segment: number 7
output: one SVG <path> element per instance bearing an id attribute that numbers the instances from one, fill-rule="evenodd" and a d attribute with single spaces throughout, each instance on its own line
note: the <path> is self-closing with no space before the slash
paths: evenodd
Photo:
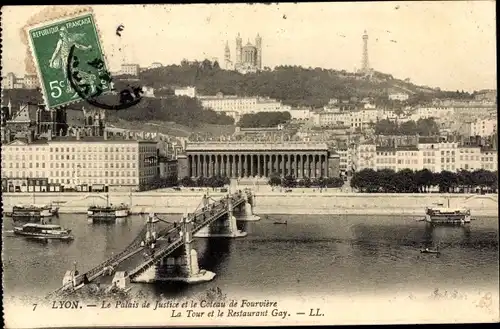
<path id="1" fill-rule="evenodd" d="M 34 312 L 37 306 L 37 304 L 33 304 L 34 306 L 33 310 Z"/>

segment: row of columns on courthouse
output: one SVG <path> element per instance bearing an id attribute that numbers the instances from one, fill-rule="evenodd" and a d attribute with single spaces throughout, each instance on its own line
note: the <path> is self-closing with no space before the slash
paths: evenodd
<path id="1" fill-rule="evenodd" d="M 284 176 L 290 175 L 298 178 L 311 177 L 309 178 L 322 177 L 328 177 L 328 156 L 324 154 L 232 154 L 192 154 L 188 156 L 189 162 L 190 177 L 199 177 L 224 176 L 232 178 L 255 177 L 268 177 L 274 173 Z"/>

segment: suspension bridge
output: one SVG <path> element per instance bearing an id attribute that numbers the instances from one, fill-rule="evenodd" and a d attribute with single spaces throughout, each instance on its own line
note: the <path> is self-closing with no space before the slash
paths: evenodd
<path id="1" fill-rule="evenodd" d="M 90 283 L 112 278 L 112 284 L 120 284 L 119 280 L 134 282 L 175 281 L 194 282 L 210 281 L 216 274 L 198 268 L 197 251 L 190 245 L 194 237 L 241 237 L 246 236 L 246 232 L 238 231 L 236 224 L 236 218 L 232 215 L 235 210 L 242 216 L 237 219 L 252 221 L 260 219 L 252 213 L 255 197 L 250 190 L 241 190 L 217 200 L 205 195 L 198 206 L 194 211 L 183 216 L 180 221 L 170 222 L 162 219 L 154 213 L 150 213 L 145 224 L 134 239 L 124 250 L 89 270 L 80 274 L 76 269 L 67 271 L 63 279 L 63 283 L 61 287 L 47 295 L 47 299 L 64 293 L 75 291 Z M 159 222 L 163 222 L 165 227 L 159 229 Z"/>

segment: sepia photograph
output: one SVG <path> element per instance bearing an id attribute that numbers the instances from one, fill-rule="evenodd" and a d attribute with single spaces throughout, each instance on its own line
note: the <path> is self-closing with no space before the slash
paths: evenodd
<path id="1" fill-rule="evenodd" d="M 362 2 L 2 6 L 1 57 L 2 299 L 5 328 L 254 326 L 468 323 L 500 322 L 499 289 L 498 144 L 497 110 L 496 7 L 495 1 L 372 1 Z"/>

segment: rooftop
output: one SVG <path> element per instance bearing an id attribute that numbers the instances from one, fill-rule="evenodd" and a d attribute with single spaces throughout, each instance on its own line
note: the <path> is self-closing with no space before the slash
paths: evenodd
<path id="1" fill-rule="evenodd" d="M 74 136 L 55 136 L 50 140 L 44 138 L 40 139 L 35 139 L 30 142 L 27 138 L 14 138 L 11 142 L 7 143 L 1 143 L 4 145 L 8 145 L 15 144 L 19 142 L 26 144 L 38 144 L 61 143 L 69 142 L 92 143 L 147 143 L 145 142 L 153 143 L 157 143 L 156 141 L 144 140 L 130 139 L 126 139 L 120 136 L 108 136 L 107 141 L 101 136 L 82 136 L 79 140 Z"/>
<path id="2" fill-rule="evenodd" d="M 279 143 L 237 142 L 189 142 L 186 146 L 186 151 L 233 151 L 237 150 L 242 151 L 281 151 L 298 150 L 296 151 L 308 150 L 327 151 L 328 147 L 326 143 L 293 142 Z"/>
<path id="3" fill-rule="evenodd" d="M 400 151 L 418 151 L 418 147 L 414 145 L 402 145 L 400 146 L 395 147 L 391 146 L 376 146 L 376 151 L 389 151 L 393 152 Z"/>

